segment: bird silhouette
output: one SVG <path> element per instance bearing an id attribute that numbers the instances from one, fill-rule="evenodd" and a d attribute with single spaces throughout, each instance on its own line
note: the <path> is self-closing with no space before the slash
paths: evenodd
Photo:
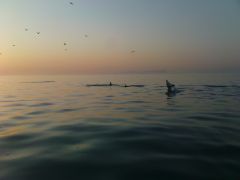
<path id="1" fill-rule="evenodd" d="M 136 50 L 133 50 L 129 53 L 133 54 L 136 53 Z"/>
<path id="2" fill-rule="evenodd" d="M 68 44 L 65 42 L 64 45 L 65 46 Z"/>
<path id="3" fill-rule="evenodd" d="M 73 2 L 69 2 L 70 5 L 74 5 L 74 3 Z"/>
<path id="4" fill-rule="evenodd" d="M 30 29 L 26 28 L 25 27 L 25 31 L 28 31 Z"/>
<path id="5" fill-rule="evenodd" d="M 39 32 L 35 32 L 39 35 L 41 33 Z"/>
<path id="6" fill-rule="evenodd" d="M 88 38 L 88 35 L 86 34 L 83 36 L 86 38 Z"/>

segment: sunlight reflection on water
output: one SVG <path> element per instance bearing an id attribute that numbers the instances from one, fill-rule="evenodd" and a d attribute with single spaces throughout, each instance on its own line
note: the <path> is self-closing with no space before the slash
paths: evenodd
<path id="1" fill-rule="evenodd" d="M 220 178 L 225 179 L 239 177 L 239 173 L 240 131 L 239 110 L 240 82 L 236 75 L 213 75 L 209 78 L 205 75 L 198 75 L 160 74 L 162 75 L 94 76 L 62 76 L 26 77 L 22 76 L 0 77 L 0 172 L 0 179 L 14 180 L 43 179 L 97 179 L 101 178 L 118 179 L 157 179 L 161 178 L 208 179 Z M 122 87 L 88 87 L 84 85 L 92 83 L 108 83 L 108 81 L 121 84 L 143 84 L 147 86 L 141 88 L 133 87 L 126 88 Z M 166 79 L 173 80 L 182 92 L 171 98 L 167 97 L 164 85 Z M 43 82 L 41 83 L 21 83 L 23 82 Z"/>

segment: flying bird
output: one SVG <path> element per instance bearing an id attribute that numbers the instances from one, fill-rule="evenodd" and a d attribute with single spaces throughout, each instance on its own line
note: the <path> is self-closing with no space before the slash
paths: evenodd
<path id="1" fill-rule="evenodd" d="M 88 35 L 86 34 L 83 36 L 86 38 L 88 38 Z"/>
<path id="2" fill-rule="evenodd" d="M 74 3 L 73 2 L 69 2 L 70 5 L 74 5 Z"/>
<path id="3" fill-rule="evenodd" d="M 26 28 L 25 27 L 25 31 L 28 31 L 30 29 Z"/>
<path id="4" fill-rule="evenodd" d="M 35 32 L 39 35 L 41 33 L 39 32 Z"/>
<path id="5" fill-rule="evenodd" d="M 64 45 L 65 46 L 68 44 L 65 42 Z"/>
<path id="6" fill-rule="evenodd" d="M 15 47 L 17 45 L 13 44 L 12 46 Z"/>
<path id="7" fill-rule="evenodd" d="M 133 50 L 129 53 L 133 54 L 136 53 L 136 50 Z"/>

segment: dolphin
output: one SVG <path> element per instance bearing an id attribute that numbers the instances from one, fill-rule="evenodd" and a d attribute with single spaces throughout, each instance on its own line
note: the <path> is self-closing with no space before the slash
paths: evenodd
<path id="1" fill-rule="evenodd" d="M 174 84 L 170 83 L 167 79 L 166 82 L 166 84 L 168 91 L 165 93 L 170 97 L 177 95 L 175 94 L 179 92 L 176 88 Z"/>

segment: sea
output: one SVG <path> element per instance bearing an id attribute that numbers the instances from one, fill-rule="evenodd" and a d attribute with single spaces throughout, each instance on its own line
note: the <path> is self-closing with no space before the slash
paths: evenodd
<path id="1" fill-rule="evenodd" d="M 0 180 L 151 180 L 189 180 L 240 180 L 240 73 L 232 73 L 194 73 L 190 74 L 178 73 L 171 74 L 167 73 L 158 74 L 96 75 L 72 75 L 62 76 L 58 75 L 44 76 L 0 76 Z M 167 90 L 165 85 L 166 79 L 173 83 L 180 92 L 170 96 L 166 94 Z M 85 86 L 91 84 L 107 84 L 111 82 L 121 86 Z M 125 85 L 145 85 L 125 87 Z"/>

